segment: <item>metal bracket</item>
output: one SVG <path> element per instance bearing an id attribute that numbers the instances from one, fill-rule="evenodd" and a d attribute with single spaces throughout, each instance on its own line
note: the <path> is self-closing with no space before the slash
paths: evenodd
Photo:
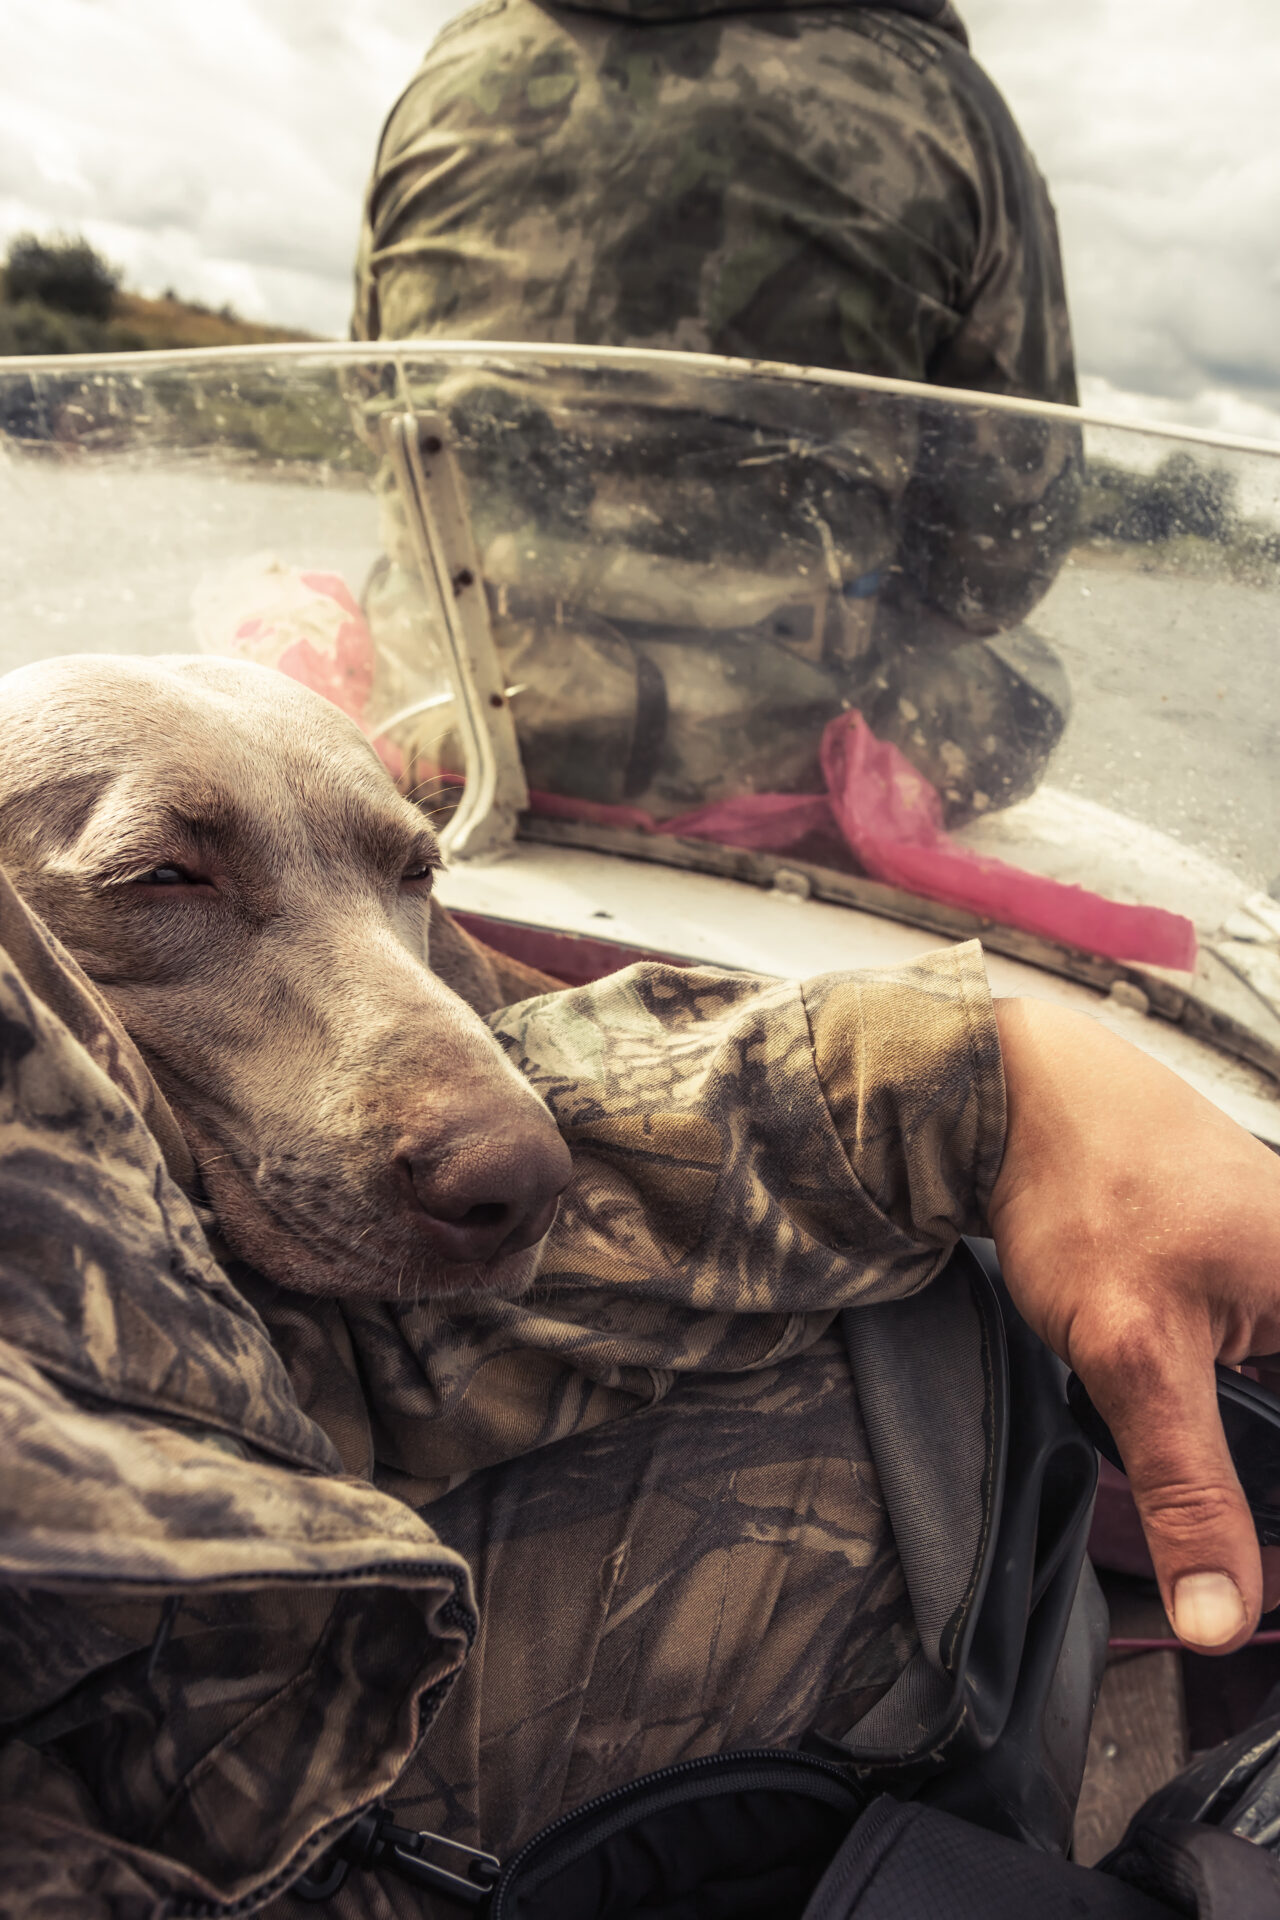
<path id="1" fill-rule="evenodd" d="M 440 1892 L 461 1905 L 473 1909 L 484 1908 L 501 1873 L 501 1864 L 494 1856 L 429 1831 L 405 1829 L 396 1823 L 392 1810 L 379 1804 L 362 1815 L 330 1851 L 293 1884 L 291 1891 L 305 1903 L 325 1903 L 342 1890 L 353 1866 L 362 1871 L 386 1871 L 414 1886 Z M 442 1851 L 451 1862 L 448 1867 L 429 1857 Z"/>
<path id="2" fill-rule="evenodd" d="M 449 660 L 466 760 L 466 785 L 459 807 L 440 837 L 444 853 L 453 860 L 484 861 L 502 857 L 514 842 L 519 814 L 529 803 L 514 724 L 490 624 L 481 571 L 472 536 L 462 480 L 448 442 L 448 422 L 441 414 L 404 412 L 384 416 L 381 433 L 403 504 L 424 590 L 435 611 Z"/>

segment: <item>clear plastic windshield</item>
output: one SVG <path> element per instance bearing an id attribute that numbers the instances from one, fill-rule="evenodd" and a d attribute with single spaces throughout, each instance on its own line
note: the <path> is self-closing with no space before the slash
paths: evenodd
<path id="1" fill-rule="evenodd" d="M 227 653 L 267 662 L 337 701 L 366 732 L 403 788 L 455 832 L 454 854 L 494 853 L 510 831 L 765 878 L 784 870 L 815 892 L 988 937 L 1092 979 L 1103 962 L 1206 993 L 1273 1050 L 1280 1035 L 1280 672 L 1280 453 L 1081 421 L 1063 411 L 688 356 L 488 347 L 175 356 L 0 366 L 2 666 L 78 651 Z"/>

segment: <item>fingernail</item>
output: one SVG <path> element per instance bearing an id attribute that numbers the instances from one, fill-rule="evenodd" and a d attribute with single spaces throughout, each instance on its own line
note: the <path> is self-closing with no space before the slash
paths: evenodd
<path id="1" fill-rule="evenodd" d="M 1180 1577 L 1174 1588 L 1174 1625 L 1179 1639 L 1197 1646 L 1210 1647 L 1223 1645 L 1239 1634 L 1245 1623 L 1246 1615 L 1240 1592 L 1231 1577 L 1217 1572 L 1203 1572 Z"/>

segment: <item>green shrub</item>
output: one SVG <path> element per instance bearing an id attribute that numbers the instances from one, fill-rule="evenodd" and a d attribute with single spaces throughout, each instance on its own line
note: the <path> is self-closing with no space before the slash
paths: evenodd
<path id="1" fill-rule="evenodd" d="M 1180 450 L 1168 455 L 1150 475 L 1102 462 L 1091 462 L 1081 506 L 1080 533 L 1143 545 L 1164 542 L 1187 535 L 1222 544 L 1232 540 L 1239 525 L 1236 477 L 1222 467 L 1205 467 L 1190 454 Z"/>
<path id="2" fill-rule="evenodd" d="M 85 239 L 59 235 L 47 241 L 29 233 L 18 235 L 10 245 L 4 268 L 5 300 L 17 306 L 33 301 L 58 312 L 88 320 L 106 322 L 111 316 L 122 279 L 120 272 L 108 264 Z"/>
<path id="3" fill-rule="evenodd" d="M 75 354 L 93 352 L 137 351 L 146 344 L 136 329 L 114 321 L 103 321 L 76 316 L 56 309 L 34 300 L 25 300 L 14 304 L 0 302 L 0 357 L 27 354 Z"/>
<path id="4" fill-rule="evenodd" d="M 101 350 L 101 337 L 104 331 L 103 322 L 85 320 L 50 307 L 34 299 L 26 299 L 12 304 L 0 304 L 0 355 L 25 354 L 63 354 Z"/>

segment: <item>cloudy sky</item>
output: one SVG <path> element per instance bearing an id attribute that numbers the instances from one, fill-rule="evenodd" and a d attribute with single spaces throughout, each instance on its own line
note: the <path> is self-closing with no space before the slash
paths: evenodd
<path id="1" fill-rule="evenodd" d="M 361 194 L 382 118 L 439 25 L 461 8 L 449 0 L 0 0 L 0 237 L 25 228 L 84 231 L 146 292 L 170 287 L 215 305 L 230 301 L 245 315 L 345 334 Z M 959 0 L 978 55 L 1006 93 L 1050 182 L 1059 211 L 1086 400 L 1116 413 L 1280 438 L 1280 10 L 1274 0 Z"/>

